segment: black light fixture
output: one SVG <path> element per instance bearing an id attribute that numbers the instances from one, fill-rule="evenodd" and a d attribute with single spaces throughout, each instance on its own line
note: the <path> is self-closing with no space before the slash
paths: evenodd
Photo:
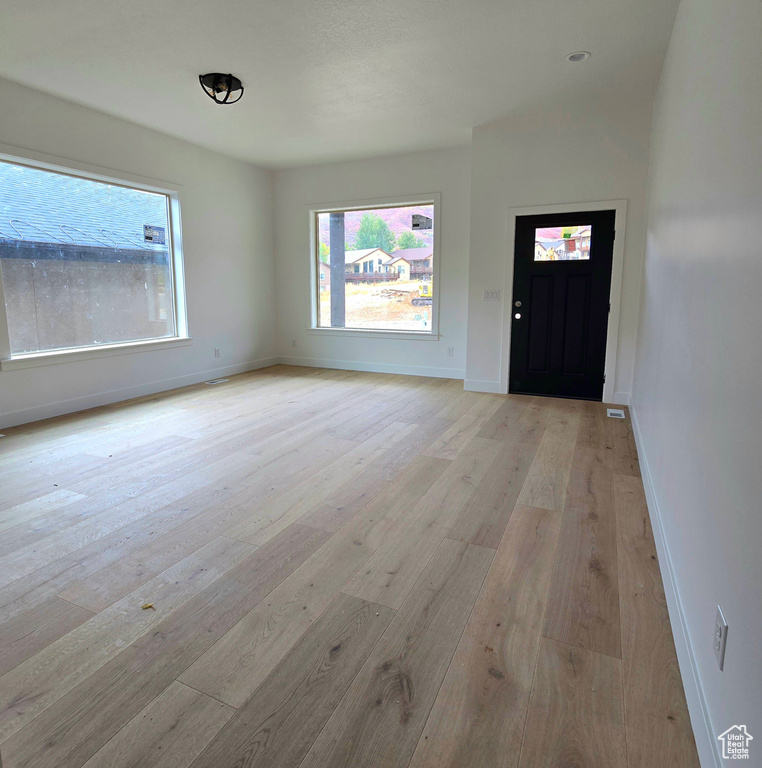
<path id="1" fill-rule="evenodd" d="M 204 92 L 218 104 L 233 104 L 238 102 L 242 98 L 244 90 L 243 85 L 239 79 L 231 74 L 213 73 L 210 73 L 199 76 L 199 81 Z M 231 96 L 240 91 L 237 97 L 231 100 Z"/>

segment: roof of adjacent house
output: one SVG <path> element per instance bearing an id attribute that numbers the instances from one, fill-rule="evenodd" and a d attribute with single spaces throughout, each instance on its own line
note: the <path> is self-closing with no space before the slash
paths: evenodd
<path id="1" fill-rule="evenodd" d="M 345 264 L 351 264 L 361 260 L 376 252 L 379 252 L 385 260 L 390 258 L 388 253 L 379 248 L 372 248 L 370 249 L 366 249 L 347 251 L 345 253 Z"/>
<path id="2" fill-rule="evenodd" d="M 549 240 L 539 239 L 535 241 L 537 245 L 538 244 L 546 250 L 548 250 L 552 247 L 556 250 L 566 250 L 566 240 Z"/>
<path id="3" fill-rule="evenodd" d="M 166 246 L 144 241 L 144 225 L 167 228 L 167 203 L 164 195 L 129 188 L 0 161 L 0 242 L 4 241 L 88 246 L 98 248 L 138 249 L 151 251 L 166 250 Z"/>
<path id="4" fill-rule="evenodd" d="M 396 255 L 400 252 L 396 251 L 393 255 L 391 261 L 387 264 L 392 265 L 400 261 L 404 261 L 409 264 L 409 260 L 403 256 Z"/>
<path id="5" fill-rule="evenodd" d="M 393 256 L 396 258 L 404 258 L 407 262 L 424 260 L 432 257 L 433 253 L 433 249 L 430 247 L 419 247 L 421 248 L 399 249 L 393 252 Z"/>

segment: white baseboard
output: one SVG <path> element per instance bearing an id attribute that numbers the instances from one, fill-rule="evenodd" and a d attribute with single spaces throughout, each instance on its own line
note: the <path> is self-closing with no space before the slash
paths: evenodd
<path id="1" fill-rule="evenodd" d="M 668 543 L 665 536 L 662 519 L 637 418 L 637 414 L 630 405 L 630 412 L 649 514 L 654 535 L 678 660 L 699 758 L 702 768 L 721 768 L 722 762 L 717 746 L 716 734 L 712 726 L 684 611 Z"/>
<path id="2" fill-rule="evenodd" d="M 94 394 L 72 399 L 45 404 L 14 412 L 0 414 L 0 428 L 6 428 L 88 409 L 146 395 L 153 394 L 203 382 L 215 378 L 219 378 L 275 365 L 279 362 L 278 358 L 271 357 L 236 365 L 208 370 L 172 378 Z"/>
<path id="3" fill-rule="evenodd" d="M 498 381 L 488 381 L 472 380 L 466 379 L 464 383 L 464 389 L 468 391 L 488 393 L 501 394 L 501 383 Z"/>
<path id="4" fill-rule="evenodd" d="M 45 404 L 22 410 L 0 414 L 0 428 L 6 428 L 80 411 L 129 399 L 171 390 L 213 379 L 237 374 L 278 364 L 312 367 L 362 371 L 442 378 L 463 379 L 466 373 L 462 370 L 419 366 L 410 366 L 313 358 L 279 357 L 275 356 L 237 365 L 203 371 L 196 373 L 94 394 L 72 399 Z"/>
<path id="5" fill-rule="evenodd" d="M 424 366 L 415 366 L 370 362 L 337 360 L 332 358 L 314 358 L 281 356 L 277 359 L 280 364 L 299 366 L 384 373 L 441 378 L 464 379 L 466 372 L 460 369 L 439 368 Z"/>
<path id="6" fill-rule="evenodd" d="M 486 381 L 466 379 L 464 383 L 464 390 L 469 391 L 488 393 L 503 394 L 500 381 Z M 615 392 L 611 403 L 619 405 L 630 405 L 630 393 L 626 392 Z"/>

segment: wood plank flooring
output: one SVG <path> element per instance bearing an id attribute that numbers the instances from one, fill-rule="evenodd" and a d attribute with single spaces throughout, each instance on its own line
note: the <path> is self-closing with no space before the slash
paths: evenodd
<path id="1" fill-rule="evenodd" d="M 212 386 L 200 385 L 11 429 L 0 442 L 0 754 L 4 768 L 486 768 L 698 768 L 629 419 L 607 419 L 604 404 L 464 392 L 461 381 L 277 366 Z"/>

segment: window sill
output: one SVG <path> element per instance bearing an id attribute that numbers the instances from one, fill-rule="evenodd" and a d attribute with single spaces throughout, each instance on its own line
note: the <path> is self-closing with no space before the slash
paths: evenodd
<path id="1" fill-rule="evenodd" d="M 104 357 L 193 345 L 192 337 L 172 338 L 114 344 L 27 354 L 0 360 L 0 370 L 8 371 L 68 362 L 72 362 Z"/>
<path id="2" fill-rule="evenodd" d="M 324 328 L 313 327 L 306 330 L 310 334 L 327 337 L 331 336 L 344 337 L 389 339 L 402 340 L 427 341 L 439 341 L 440 335 L 435 332 L 422 331 L 418 332 L 414 331 L 375 330 L 369 329 Z"/>

